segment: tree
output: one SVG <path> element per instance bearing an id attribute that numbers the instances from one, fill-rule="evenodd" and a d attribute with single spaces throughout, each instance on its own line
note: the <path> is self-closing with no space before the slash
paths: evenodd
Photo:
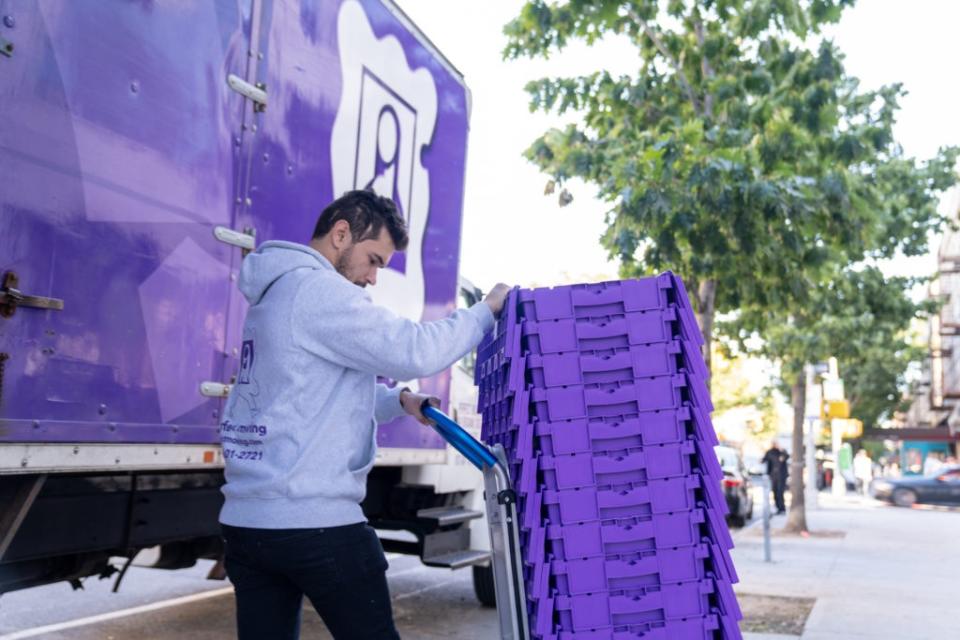
<path id="1" fill-rule="evenodd" d="M 730 410 L 753 408 L 758 415 L 754 418 L 746 421 L 747 432 L 750 438 L 756 441 L 766 441 L 775 436 L 779 423 L 775 390 L 768 385 L 754 391 L 750 372 L 746 367 L 746 358 L 735 357 L 728 351 L 719 350 L 713 354 L 713 369 L 711 379 L 711 399 L 714 406 L 714 417 L 719 416 Z"/>
<path id="2" fill-rule="evenodd" d="M 715 314 L 740 309 L 804 309 L 817 286 L 836 273 L 836 265 L 926 251 L 927 234 L 945 222 L 936 210 L 937 193 L 953 184 L 957 150 L 947 148 L 923 164 L 905 157 L 893 138 L 892 127 L 902 91 L 899 84 L 862 92 L 856 79 L 845 74 L 840 53 L 830 41 L 807 47 L 823 25 L 836 22 L 852 0 L 529 0 L 506 29 L 505 58 L 548 56 L 577 38 L 591 44 L 607 36 L 626 37 L 637 51 L 637 73 L 616 77 L 603 70 L 581 77 L 545 78 L 528 83 L 531 109 L 576 114 L 581 121 L 542 134 L 525 155 L 560 185 L 574 176 L 596 185 L 609 208 L 603 246 L 620 259 L 624 278 L 671 268 L 685 278 L 706 340 L 704 355 L 709 368 Z"/>
<path id="3" fill-rule="evenodd" d="M 812 292 L 806 307 L 775 311 L 756 308 L 743 310 L 723 326 L 725 334 L 736 336 L 738 348 L 749 351 L 748 339 L 759 328 L 765 328 L 765 340 L 755 351 L 780 363 L 782 380 L 789 389 L 794 412 L 793 449 L 790 478 L 791 504 L 786 529 L 799 532 L 807 530 L 803 486 L 803 428 L 806 400 L 806 378 L 803 365 L 836 357 L 845 383 L 845 392 L 851 403 L 852 414 L 869 425 L 894 411 L 900 404 L 904 387 L 904 372 L 918 354 L 909 341 L 908 330 L 912 320 L 934 310 L 929 302 L 914 303 L 908 293 L 918 281 L 912 278 L 886 277 L 877 266 L 858 265 L 840 270 L 826 284 Z"/>
<path id="4" fill-rule="evenodd" d="M 874 427 L 884 420 L 890 418 L 897 412 L 905 411 L 909 406 L 909 400 L 905 394 L 908 386 L 905 376 L 909 366 L 922 360 L 927 353 L 926 349 L 911 343 L 902 333 L 889 336 L 890 342 L 884 342 L 882 337 L 878 336 L 862 345 L 861 352 L 845 360 L 841 371 L 845 386 L 845 392 L 851 406 L 851 416 L 861 420 L 866 428 Z"/>

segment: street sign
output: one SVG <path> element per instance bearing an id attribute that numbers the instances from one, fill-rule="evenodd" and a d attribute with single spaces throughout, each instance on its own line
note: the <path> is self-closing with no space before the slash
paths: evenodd
<path id="1" fill-rule="evenodd" d="M 842 438 L 857 438 L 862 436 L 863 432 L 863 425 L 862 421 L 855 419 L 850 419 L 836 418 L 831 421 L 831 429 L 838 429 Z"/>
<path id="2" fill-rule="evenodd" d="M 822 407 L 822 415 L 824 419 L 837 419 L 835 418 L 845 419 L 850 417 L 850 405 L 848 400 L 831 400 L 829 401 L 824 401 Z"/>
<path id="3" fill-rule="evenodd" d="M 844 400 L 844 385 L 842 379 L 826 379 L 822 381 L 823 391 L 823 396 L 825 400 L 834 401 Z"/>

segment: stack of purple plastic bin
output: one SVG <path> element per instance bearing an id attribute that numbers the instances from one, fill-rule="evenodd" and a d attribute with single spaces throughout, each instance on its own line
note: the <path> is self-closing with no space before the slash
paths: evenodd
<path id="1" fill-rule="evenodd" d="M 633 639 L 656 640 L 739 638 L 740 612 L 731 585 L 738 580 L 729 553 L 733 545 L 725 522 L 726 504 L 721 487 L 722 473 L 712 447 L 718 442 L 709 418 L 712 406 L 706 384 L 707 371 L 699 347 L 704 343 L 681 280 L 669 271 L 657 277 L 596 284 L 512 291 L 495 330 L 479 347 L 476 373 L 485 442 L 505 446 L 518 496 L 524 571 L 531 631 L 534 638 L 565 640 Z"/>

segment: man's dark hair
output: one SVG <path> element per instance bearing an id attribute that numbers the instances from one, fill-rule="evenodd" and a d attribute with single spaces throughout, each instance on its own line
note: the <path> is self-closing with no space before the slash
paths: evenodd
<path id="1" fill-rule="evenodd" d="M 354 190 L 346 193 L 331 203 L 321 212 L 314 229 L 313 238 L 319 238 L 329 233 L 335 223 L 340 220 L 347 220 L 353 241 L 358 242 L 378 237 L 385 225 L 397 252 L 405 250 L 409 240 L 405 222 L 399 213 L 395 204 L 391 199 L 380 196 L 369 190 Z"/>

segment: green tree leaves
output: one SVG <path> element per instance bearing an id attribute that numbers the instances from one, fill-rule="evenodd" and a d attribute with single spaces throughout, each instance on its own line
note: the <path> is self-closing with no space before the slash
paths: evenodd
<path id="1" fill-rule="evenodd" d="M 842 53 L 827 39 L 809 46 L 823 25 L 837 21 L 850 0 L 530 0 L 506 29 L 505 57 L 547 57 L 576 40 L 591 44 L 604 37 L 626 38 L 636 49 L 636 72 L 617 77 L 602 69 L 585 76 L 542 78 L 528 84 L 531 109 L 578 115 L 576 124 L 543 133 L 529 148 L 525 156 L 560 185 L 575 177 L 595 184 L 608 207 L 608 228 L 601 241 L 626 277 L 671 269 L 684 276 L 708 341 L 712 336 L 714 313 L 745 312 L 760 335 L 778 340 L 771 320 L 785 310 L 799 317 L 816 302 L 816 294 L 853 263 L 925 252 L 927 234 L 946 223 L 937 212 L 937 195 L 955 182 L 956 149 L 945 149 L 926 163 L 905 157 L 891 132 L 903 89 L 897 84 L 866 92 L 844 71 Z M 783 357 L 804 351 L 788 348 Z"/>

